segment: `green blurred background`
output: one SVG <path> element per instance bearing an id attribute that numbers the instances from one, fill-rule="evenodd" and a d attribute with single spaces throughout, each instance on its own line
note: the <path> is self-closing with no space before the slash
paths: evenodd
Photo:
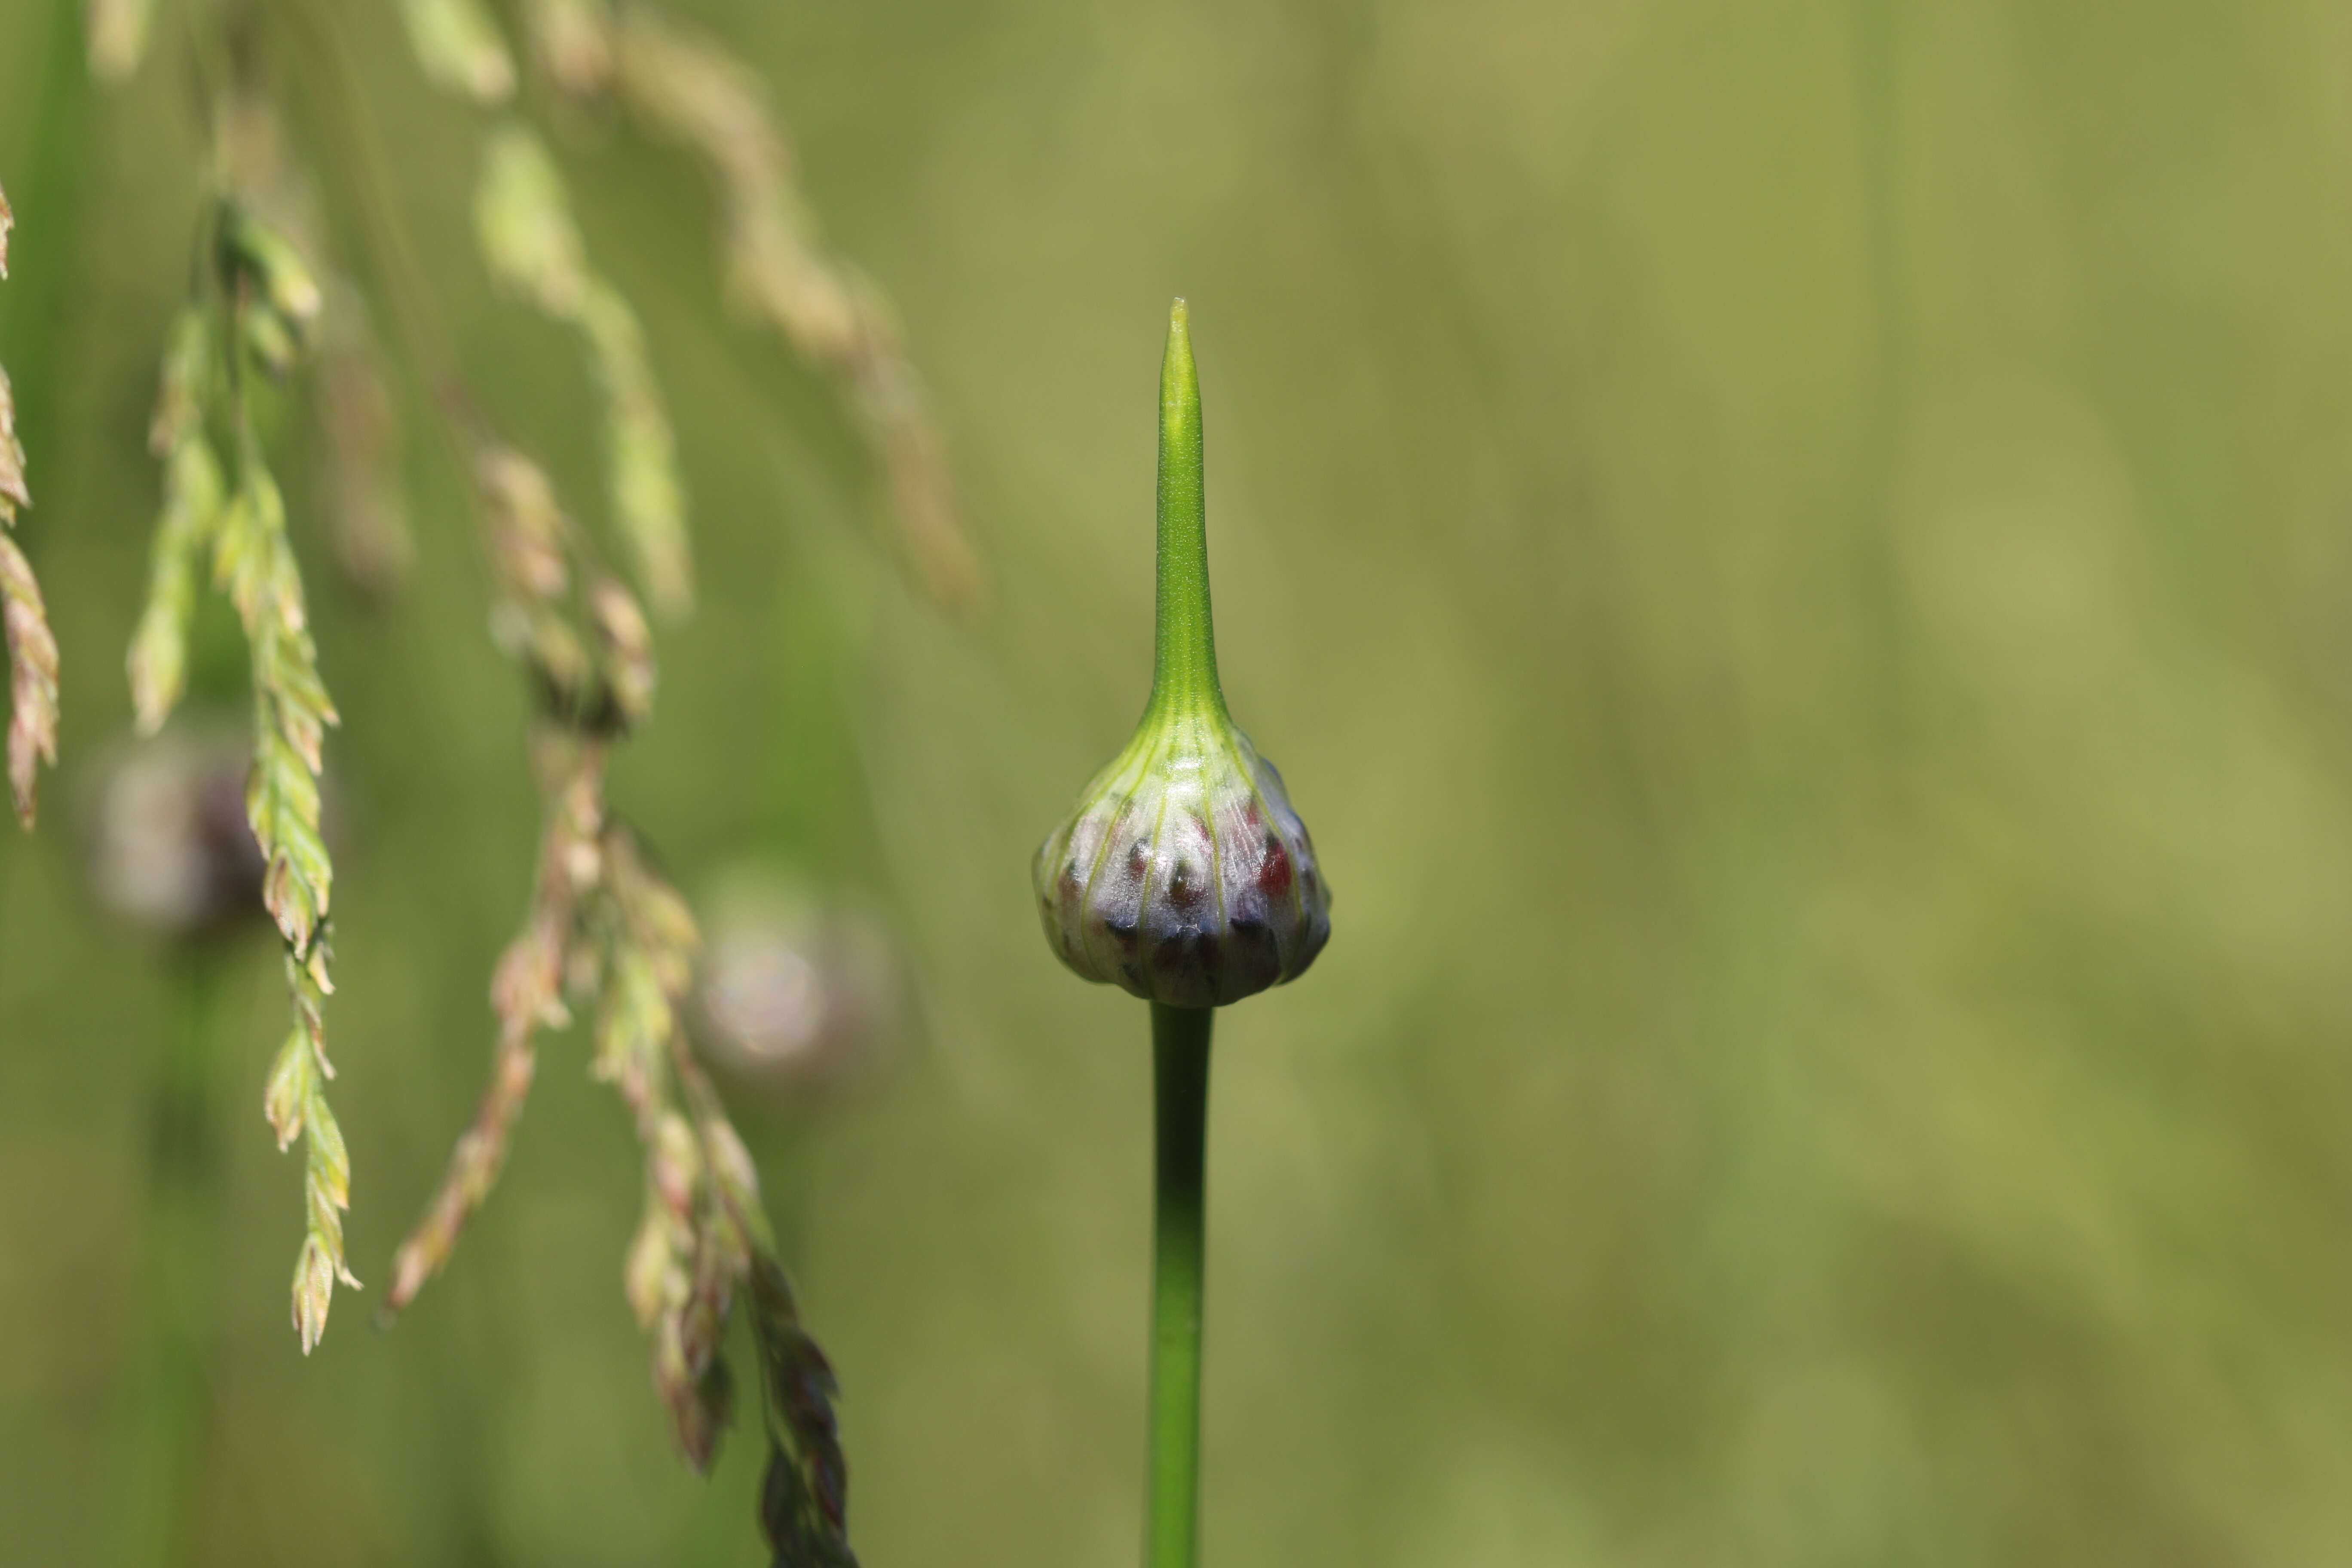
<path id="1" fill-rule="evenodd" d="M 1089 771 L 1126 736 L 1148 681 L 1154 381 L 1168 297 L 1190 297 L 1204 382 L 1219 637 L 1234 710 L 1287 775 L 1337 886 L 1336 941 L 1308 977 L 1223 1017 L 1213 1127 L 1205 1547 L 1214 1565 L 2335 1565 L 2352 1557 L 2352 9 L 2302 0 L 1574 3 L 805 4 L 682 4 L 769 78 L 830 235 L 894 294 L 954 451 L 995 592 L 966 622 L 933 615 L 891 564 L 870 465 L 824 383 L 718 308 L 708 197 L 678 158 L 590 119 L 554 123 L 593 250 L 643 310 L 680 433 L 705 590 L 698 618 L 664 635 L 661 700 L 614 786 L 693 892 L 764 867 L 887 910 L 909 978 L 903 1048 L 856 1094 L 789 1114 L 740 1100 L 812 1321 L 842 1373 L 856 1539 L 869 1568 L 1131 1563 L 1139 1538 L 1149 1119 L 1144 1009 L 1062 973 L 1034 928 L 1027 857 Z M 226 1212 L 211 1263 L 215 1389 L 194 1501 L 193 1561 L 236 1565 L 751 1563 L 758 1443 L 740 1433 L 707 1484 L 676 1462 L 618 1279 L 640 1192 L 635 1142 L 575 1035 L 551 1040 L 503 1185 L 444 1278 L 389 1335 L 364 1321 L 486 1065 L 489 966 L 524 910 L 536 832 L 520 687 L 485 637 L 487 588 L 453 470 L 410 395 L 407 462 L 421 559 L 403 598 L 369 606 L 329 566 L 299 428 L 284 460 L 341 730 L 329 747 L 344 808 L 331 1039 L 355 1175 L 352 1260 L 367 1284 L 305 1363 L 285 1318 L 299 1185 L 257 1110 L 284 1005 L 267 940 L 219 961 Z M 121 673 L 158 485 L 142 440 L 162 331 L 184 285 L 197 176 L 174 7 L 128 89 L 61 88 L 56 0 L 0 6 L 0 174 L 20 218 L 0 354 L 18 374 L 37 508 L 22 527 L 64 647 L 66 745 L 38 836 L 0 835 L 0 1558 L 94 1563 L 119 1501 L 126 1352 L 139 1318 L 150 1086 L 187 1012 L 187 963 L 103 915 L 87 890 L 83 834 L 95 777 L 130 723 Z M 421 85 L 388 5 L 343 3 L 399 205 L 482 395 L 584 497 L 600 474 L 593 400 L 564 334 L 491 296 L 466 231 L 478 120 Z M 70 129 L 69 178 L 33 199 L 42 127 Z"/>

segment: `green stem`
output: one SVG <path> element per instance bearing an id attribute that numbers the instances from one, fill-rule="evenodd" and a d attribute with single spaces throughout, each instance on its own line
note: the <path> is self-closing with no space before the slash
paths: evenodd
<path id="1" fill-rule="evenodd" d="M 208 1405 L 214 1268 L 219 1223 L 219 1169 L 215 1102 L 223 957 L 206 949 L 185 956 L 184 1021 L 160 1062 L 152 1093 L 146 1249 L 137 1294 L 141 1307 L 119 1408 L 107 1563 L 121 1568 L 163 1568 L 186 1560 Z"/>
<path id="2" fill-rule="evenodd" d="M 1157 713 L 1189 708 L 1223 717 L 1224 707 L 1217 675 L 1206 552 L 1202 427 L 1197 373 L 1190 342 L 1187 305 L 1181 298 L 1173 302 L 1161 376 L 1161 411 L 1157 501 L 1157 590 L 1154 679 L 1150 707 Z"/>
<path id="3" fill-rule="evenodd" d="M 1155 1220 L 1148 1542 L 1148 1568 L 1192 1568 L 1196 1561 L 1205 1212 L 1205 1136 L 1213 1009 L 1171 1006 L 1151 1004 L 1155 1068 Z"/>

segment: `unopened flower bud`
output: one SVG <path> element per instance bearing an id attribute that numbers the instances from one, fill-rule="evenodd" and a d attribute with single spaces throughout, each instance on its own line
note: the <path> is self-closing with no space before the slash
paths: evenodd
<path id="1" fill-rule="evenodd" d="M 738 1088 L 776 1106 L 807 1109 L 869 1077 L 892 1056 L 899 1026 L 897 963 L 882 928 L 856 909 L 748 870 L 737 873 L 711 901 L 711 929 L 695 991 L 697 1038 L 707 1058 Z"/>
<path id="2" fill-rule="evenodd" d="M 92 877 L 99 898 L 112 910 L 139 924 L 173 937 L 193 938 L 224 932 L 261 914 L 260 896 L 266 865 L 246 816 L 243 793 L 250 758 L 242 739 L 168 733 L 127 749 L 107 771 L 92 824 Z"/>
<path id="3" fill-rule="evenodd" d="M 1038 850 L 1033 879 L 1049 943 L 1077 973 L 1171 1006 L 1199 1007 L 1229 1004 L 1303 973 L 1328 941 L 1329 895 L 1306 828 L 1291 806 L 1279 774 L 1230 720 L 1217 679 L 1206 566 L 1200 402 L 1184 306 L 1174 306 L 1162 375 L 1156 652 L 1153 693 L 1133 738 L 1088 785 L 1065 822 Z"/>

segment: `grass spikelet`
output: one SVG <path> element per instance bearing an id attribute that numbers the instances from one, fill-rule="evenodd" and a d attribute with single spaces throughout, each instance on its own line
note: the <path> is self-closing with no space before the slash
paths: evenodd
<path id="1" fill-rule="evenodd" d="M 306 962 L 314 938 L 329 914 L 332 868 L 320 829 L 319 775 L 322 768 L 323 729 L 338 720 L 316 666 L 298 569 L 286 533 L 283 500 L 254 443 L 248 442 L 238 489 L 221 514 L 215 547 L 215 581 L 228 593 L 245 626 L 251 660 L 255 700 L 256 755 L 247 795 L 248 817 L 267 863 L 264 899 L 296 962 Z"/>
<path id="2" fill-rule="evenodd" d="M 645 1148 L 645 1211 L 624 1261 L 624 1297 L 649 1337 L 655 1377 L 683 1456 L 706 1471 L 734 1411 L 733 1381 L 721 1350 L 735 1303 L 751 1299 L 773 1458 L 761 1510 L 782 1564 L 851 1564 L 843 1523 L 840 1453 L 832 1435 L 831 1373 L 790 1312 L 790 1293 L 762 1214 L 751 1160 L 692 1056 L 680 1018 L 700 940 L 691 911 L 604 802 L 608 743 L 645 716 L 654 689 L 651 629 L 629 590 L 586 561 L 587 542 L 565 519 L 543 471 L 523 455 L 495 446 L 477 456 L 474 479 L 497 583 L 499 640 L 535 677 L 544 699 L 535 748 L 547 822 L 532 908 L 499 966 L 491 995 L 499 1027 L 489 1083 L 424 1214 L 397 1251 L 382 1318 L 403 1311 L 449 1258 L 465 1224 L 491 1191 L 535 1070 L 538 1030 L 567 1022 L 563 992 L 596 996 L 591 1074 L 618 1090 Z"/>
<path id="3" fill-rule="evenodd" d="M 537 1031 L 567 1019 L 562 995 L 595 999 L 593 1075 L 617 1088 L 646 1146 L 646 1209 L 624 1264 L 625 1296 L 652 1341 L 655 1375 L 683 1454 L 705 1470 L 733 1413 L 733 1384 L 721 1349 L 734 1302 L 752 1292 L 772 1459 L 761 1510 L 778 1564 L 851 1565 L 844 1522 L 844 1473 L 832 1431 L 832 1374 L 794 1319 L 748 1156 L 690 1052 L 679 1016 L 700 939 L 686 905 L 604 805 L 605 752 L 648 714 L 656 681 L 652 634 L 635 595 L 597 564 L 592 543 L 565 517 L 539 466 L 499 443 L 488 422 L 453 416 L 453 435 L 474 475 L 476 510 L 497 584 L 491 621 L 496 640 L 531 677 L 541 700 L 533 737 L 547 824 L 532 908 L 499 964 L 491 999 L 499 1024 L 490 1081 L 424 1215 L 397 1252 L 383 1317 L 404 1310 L 448 1259 L 465 1224 L 493 1186 L 535 1069 Z M 693 590 L 674 438 L 635 310 L 587 262 L 560 171 L 534 132 L 512 121 L 490 133 L 475 194 L 475 224 L 485 262 L 499 285 L 581 332 L 606 404 L 611 506 L 641 583 L 665 613 L 688 608 Z M 609 15 L 601 0 L 531 0 L 536 58 L 567 84 L 602 82 L 615 68 Z"/>
<path id="4" fill-rule="evenodd" d="M 154 12 L 154 0 L 83 0 L 87 62 L 91 74 L 103 82 L 121 83 L 134 74 L 144 55 Z"/>
<path id="5" fill-rule="evenodd" d="M 254 687 L 256 752 L 247 790 L 247 818 L 266 862 L 263 900 L 286 942 L 287 973 L 297 1019 L 265 1097 L 265 1110 L 284 1148 L 297 1127 L 305 1138 L 306 1234 L 293 1280 L 294 1320 L 306 1355 L 322 1334 L 335 1284 L 358 1288 L 345 1259 L 340 1215 L 349 1205 L 350 1163 L 323 1089 L 332 1071 L 324 1052 L 320 1007 L 330 987 L 325 928 L 330 910 L 332 868 L 320 823 L 323 729 L 337 718 L 319 672 L 279 493 L 254 441 L 247 437 L 237 491 L 221 512 L 214 551 L 215 579 L 235 602 L 247 636 Z"/>
<path id="6" fill-rule="evenodd" d="M 551 747 L 548 785 L 551 815 L 542 838 L 537 889 L 525 924 L 498 963 L 490 995 L 499 1024 L 492 1069 L 472 1122 L 457 1142 L 441 1184 L 396 1253 L 380 1322 L 404 1310 L 447 1261 L 467 1220 L 487 1199 L 504 1163 L 512 1131 L 536 1072 L 536 1040 L 539 1030 L 569 1022 L 561 994 L 570 948 L 578 939 L 581 902 L 601 878 L 598 841 L 603 828 L 603 747 Z"/>
<path id="7" fill-rule="evenodd" d="M 324 1091 L 333 1073 L 323 1046 L 322 1001 L 331 990 L 329 937 L 333 869 L 320 822 L 324 731 L 339 719 L 319 668 L 299 569 L 288 533 L 285 502 L 256 431 L 247 394 L 255 373 L 281 378 L 313 336 L 323 300 L 314 276 L 294 246 L 229 200 L 212 212 L 196 295 L 175 321 L 168 340 L 149 442 L 164 465 L 164 499 L 152 550 L 148 595 L 127 658 L 139 728 L 152 732 L 182 695 L 196 581 L 208 557 L 212 581 L 235 605 L 247 644 L 254 709 L 254 750 L 244 805 L 264 863 L 263 900 L 282 938 L 293 1025 L 268 1074 L 262 1109 L 283 1150 L 299 1135 L 305 1143 L 306 1230 L 292 1281 L 293 1320 L 306 1354 L 322 1334 L 336 1284 L 357 1288 L 345 1257 L 341 1217 L 351 1197 L 349 1156 Z M 207 427 L 234 432 L 233 470 L 225 472 Z"/>
<path id="8" fill-rule="evenodd" d="M 592 285 L 577 318 L 591 348 L 597 378 L 606 398 L 609 481 L 616 521 L 652 602 L 667 615 L 678 616 L 691 608 L 694 592 L 692 564 L 686 534 L 685 500 L 670 421 L 656 387 L 638 319 L 625 299 L 600 279 Z"/>
<path id="9" fill-rule="evenodd" d="M 511 97 L 517 81 L 511 55 L 488 10 L 478 0 L 402 0 L 402 11 L 413 50 L 424 73 L 436 87 L 484 105 L 500 104 Z"/>
<path id="10" fill-rule="evenodd" d="M 667 615 L 683 614 L 693 602 L 692 569 L 685 530 L 685 504 L 670 423 L 653 375 L 641 326 L 628 301 L 588 266 L 560 171 L 538 137 L 524 126 L 510 124 L 493 132 L 487 146 L 474 209 L 485 262 L 500 284 L 581 333 L 605 404 L 609 491 L 615 522 L 655 605 Z"/>
<path id="11" fill-rule="evenodd" d="M 350 1167 L 347 1147 L 325 1096 L 324 1085 L 334 1074 L 323 1050 L 318 1005 L 325 989 L 323 951 L 310 963 L 298 963 L 289 952 L 288 964 L 289 986 L 297 999 L 298 1017 L 270 1069 L 265 1092 L 265 1111 L 283 1152 L 299 1135 L 305 1142 L 306 1233 L 292 1278 L 293 1321 L 307 1355 L 322 1335 L 336 1283 L 358 1289 L 360 1283 L 348 1268 L 341 1216 L 349 1207 Z"/>
<path id="12" fill-rule="evenodd" d="M 578 314 L 589 285 L 583 247 L 572 216 L 561 173 L 537 134 L 517 122 L 496 129 L 487 140 L 474 203 L 477 233 L 486 264 L 497 280 L 551 316 L 569 321 Z"/>
<path id="13" fill-rule="evenodd" d="M 523 8 L 530 47 L 534 61 L 563 91 L 578 96 L 602 90 L 609 82 L 614 68 L 612 16 L 605 0 L 527 0 Z"/>
<path id="14" fill-rule="evenodd" d="M 945 444 L 930 415 L 922 378 L 905 352 L 898 323 L 879 290 L 849 264 L 828 250 L 798 187 L 790 149 L 757 78 L 712 42 L 644 8 L 631 7 L 608 25 L 609 80 L 620 100 L 652 135 L 688 150 L 705 164 L 718 195 L 729 293 L 738 305 L 774 329 L 839 385 L 885 474 L 905 554 L 931 599 L 946 607 L 967 607 L 985 591 L 984 574 L 961 517 Z M 544 0 L 530 12 L 542 58 L 582 46 L 560 41 L 560 31 L 583 26 L 576 3 Z M 551 66 L 556 83 L 575 93 L 604 89 L 607 78 L 582 72 L 576 80 Z"/>
<path id="15" fill-rule="evenodd" d="M 0 630 L 4 630 L 10 660 L 11 715 L 6 742 L 7 765 L 14 808 L 27 830 L 36 823 L 36 772 L 38 762 L 55 763 L 57 752 L 58 653 L 37 584 L 29 565 L 13 540 L 0 532 Z"/>
<path id="16" fill-rule="evenodd" d="M 26 457 L 16 435 L 13 389 L 4 367 L 0 367 L 0 640 L 5 640 L 10 665 L 10 715 L 5 749 L 12 803 L 22 826 L 31 830 L 37 816 L 37 773 L 41 763 L 56 763 L 58 721 L 58 647 L 47 621 L 45 603 L 31 566 L 8 533 L 20 510 L 32 504 L 25 473 Z M 0 194 L 0 279 L 6 276 L 8 235 L 14 220 L 4 192 Z"/>
<path id="17" fill-rule="evenodd" d="M 856 1568 L 846 1537 L 846 1468 L 833 1406 L 838 1387 L 828 1360 L 803 1326 L 786 1276 L 769 1253 L 755 1257 L 751 1275 L 751 1322 L 761 1366 L 763 1411 L 770 1448 L 760 1500 L 760 1518 L 777 1568 Z"/>
<path id="18" fill-rule="evenodd" d="M 186 642 L 204 562 L 212 546 L 224 500 L 224 481 L 217 458 L 200 433 L 177 441 L 165 458 L 164 501 L 152 546 L 148 593 L 127 658 L 137 729 L 144 735 L 157 732 L 183 694 L 185 680 Z"/>
<path id="19" fill-rule="evenodd" d="M 4 368 L 0 368 L 0 525 L 13 525 L 18 509 L 31 506 L 25 470 L 26 456 L 16 434 L 13 388 Z"/>

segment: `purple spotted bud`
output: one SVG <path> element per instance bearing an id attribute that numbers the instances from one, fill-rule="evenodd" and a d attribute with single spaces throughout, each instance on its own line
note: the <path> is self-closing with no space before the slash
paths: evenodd
<path id="1" fill-rule="evenodd" d="M 1034 875 L 1048 939 L 1066 963 L 1087 979 L 1117 984 L 1144 998 L 1182 1007 L 1230 1004 L 1304 973 L 1328 939 L 1328 898 L 1307 829 L 1291 806 L 1279 774 L 1239 731 L 1219 720 L 1145 723 L 1124 752 L 1088 786 L 1070 817 L 1039 850 Z"/>
<path id="2" fill-rule="evenodd" d="M 1137 731 L 1119 755 L 1089 784 L 1069 816 L 1039 849 L 1032 874 L 1045 932 L 1057 955 L 1080 975 L 1173 1007 L 1228 1005 L 1304 973 L 1328 940 L 1328 894 L 1307 829 L 1292 807 L 1279 774 L 1229 718 L 1217 679 L 1206 573 L 1200 404 L 1182 301 L 1174 308 L 1162 378 L 1156 668 L 1152 696 Z"/>

